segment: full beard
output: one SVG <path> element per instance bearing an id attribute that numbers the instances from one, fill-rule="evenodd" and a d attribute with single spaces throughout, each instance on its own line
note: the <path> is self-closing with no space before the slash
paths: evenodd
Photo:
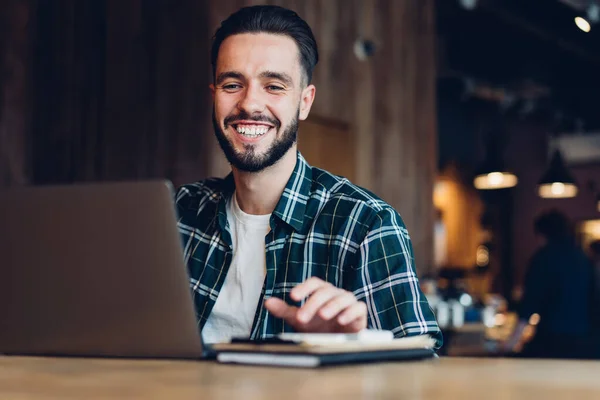
<path id="1" fill-rule="evenodd" d="M 218 141 L 229 163 L 238 170 L 248 172 L 259 172 L 275 164 L 287 153 L 297 140 L 299 108 L 295 117 L 281 134 L 281 136 L 276 138 L 267 151 L 263 155 L 256 154 L 255 145 L 249 144 L 244 144 L 244 152 L 240 153 L 236 151 L 220 126 L 217 120 L 213 108 L 213 127 Z M 225 119 L 225 127 L 229 126 L 236 120 L 268 121 L 263 117 L 252 117 L 242 111 L 240 114 L 234 117 L 229 117 Z M 278 121 L 267 120 L 273 124 L 277 132 L 282 124 Z"/>

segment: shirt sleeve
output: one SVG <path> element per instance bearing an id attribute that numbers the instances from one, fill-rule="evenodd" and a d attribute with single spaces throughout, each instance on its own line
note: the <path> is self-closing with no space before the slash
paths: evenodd
<path id="1" fill-rule="evenodd" d="M 366 303 L 368 311 L 368 327 L 374 329 L 391 330 L 397 338 L 408 336 L 427 334 L 436 340 L 436 349 L 441 347 L 443 341 L 441 332 L 429 303 L 420 288 L 415 266 L 412 244 L 407 230 L 399 214 L 393 208 L 386 208 L 376 214 L 369 225 L 368 232 L 360 244 L 358 261 L 350 277 L 355 296 Z"/>
<path id="2" fill-rule="evenodd" d="M 192 201 L 194 200 L 194 194 L 190 190 L 190 188 L 184 185 L 180 187 L 176 190 L 174 199 L 177 217 L 178 221 L 184 221 L 188 220 L 194 216 L 197 212 L 192 205 Z"/>

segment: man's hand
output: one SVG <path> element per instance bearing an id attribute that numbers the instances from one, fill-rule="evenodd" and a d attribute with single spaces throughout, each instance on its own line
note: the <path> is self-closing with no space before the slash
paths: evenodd
<path id="1" fill-rule="evenodd" d="M 297 302 L 309 297 L 302 308 L 288 305 L 280 299 L 272 297 L 265 301 L 265 308 L 276 317 L 283 319 L 298 332 L 339 333 L 356 333 L 367 327 L 367 310 L 365 302 L 359 302 L 351 292 L 336 287 L 316 277 L 313 277 L 291 290 L 290 297 Z"/>

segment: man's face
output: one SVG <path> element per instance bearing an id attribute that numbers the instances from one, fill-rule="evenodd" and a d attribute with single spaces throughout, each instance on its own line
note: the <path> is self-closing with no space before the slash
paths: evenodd
<path id="1" fill-rule="evenodd" d="M 314 98 L 315 89 L 313 85 L 304 86 L 304 77 L 300 62 L 298 48 L 295 42 L 288 36 L 260 33 L 258 34 L 239 34 L 228 37 L 221 45 L 217 61 L 215 84 L 211 86 L 214 101 L 213 122 L 216 136 L 229 162 L 236 168 L 243 171 L 255 172 L 260 171 L 274 164 L 291 149 L 295 152 L 298 121 L 306 119 Z"/>

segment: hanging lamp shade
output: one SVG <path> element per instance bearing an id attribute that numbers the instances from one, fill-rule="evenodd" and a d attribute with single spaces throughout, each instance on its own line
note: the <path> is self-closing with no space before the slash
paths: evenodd
<path id="1" fill-rule="evenodd" d="M 514 187 L 518 183 L 518 179 L 512 172 L 495 170 L 487 173 L 482 173 L 476 176 L 474 180 L 474 185 L 477 189 L 482 190 L 502 189 L 507 188 Z"/>
<path id="2" fill-rule="evenodd" d="M 490 148 L 487 153 L 487 157 L 481 166 L 477 171 L 473 182 L 475 187 L 480 190 L 486 190 L 503 189 L 513 187 L 519 182 L 516 175 L 506 169 L 497 152 Z"/>
<path id="3" fill-rule="evenodd" d="M 573 176 L 566 166 L 559 150 L 558 149 L 554 151 L 549 167 L 543 175 L 538 184 L 538 193 L 541 198 L 568 198 L 575 197 L 578 192 L 577 184 Z"/>

